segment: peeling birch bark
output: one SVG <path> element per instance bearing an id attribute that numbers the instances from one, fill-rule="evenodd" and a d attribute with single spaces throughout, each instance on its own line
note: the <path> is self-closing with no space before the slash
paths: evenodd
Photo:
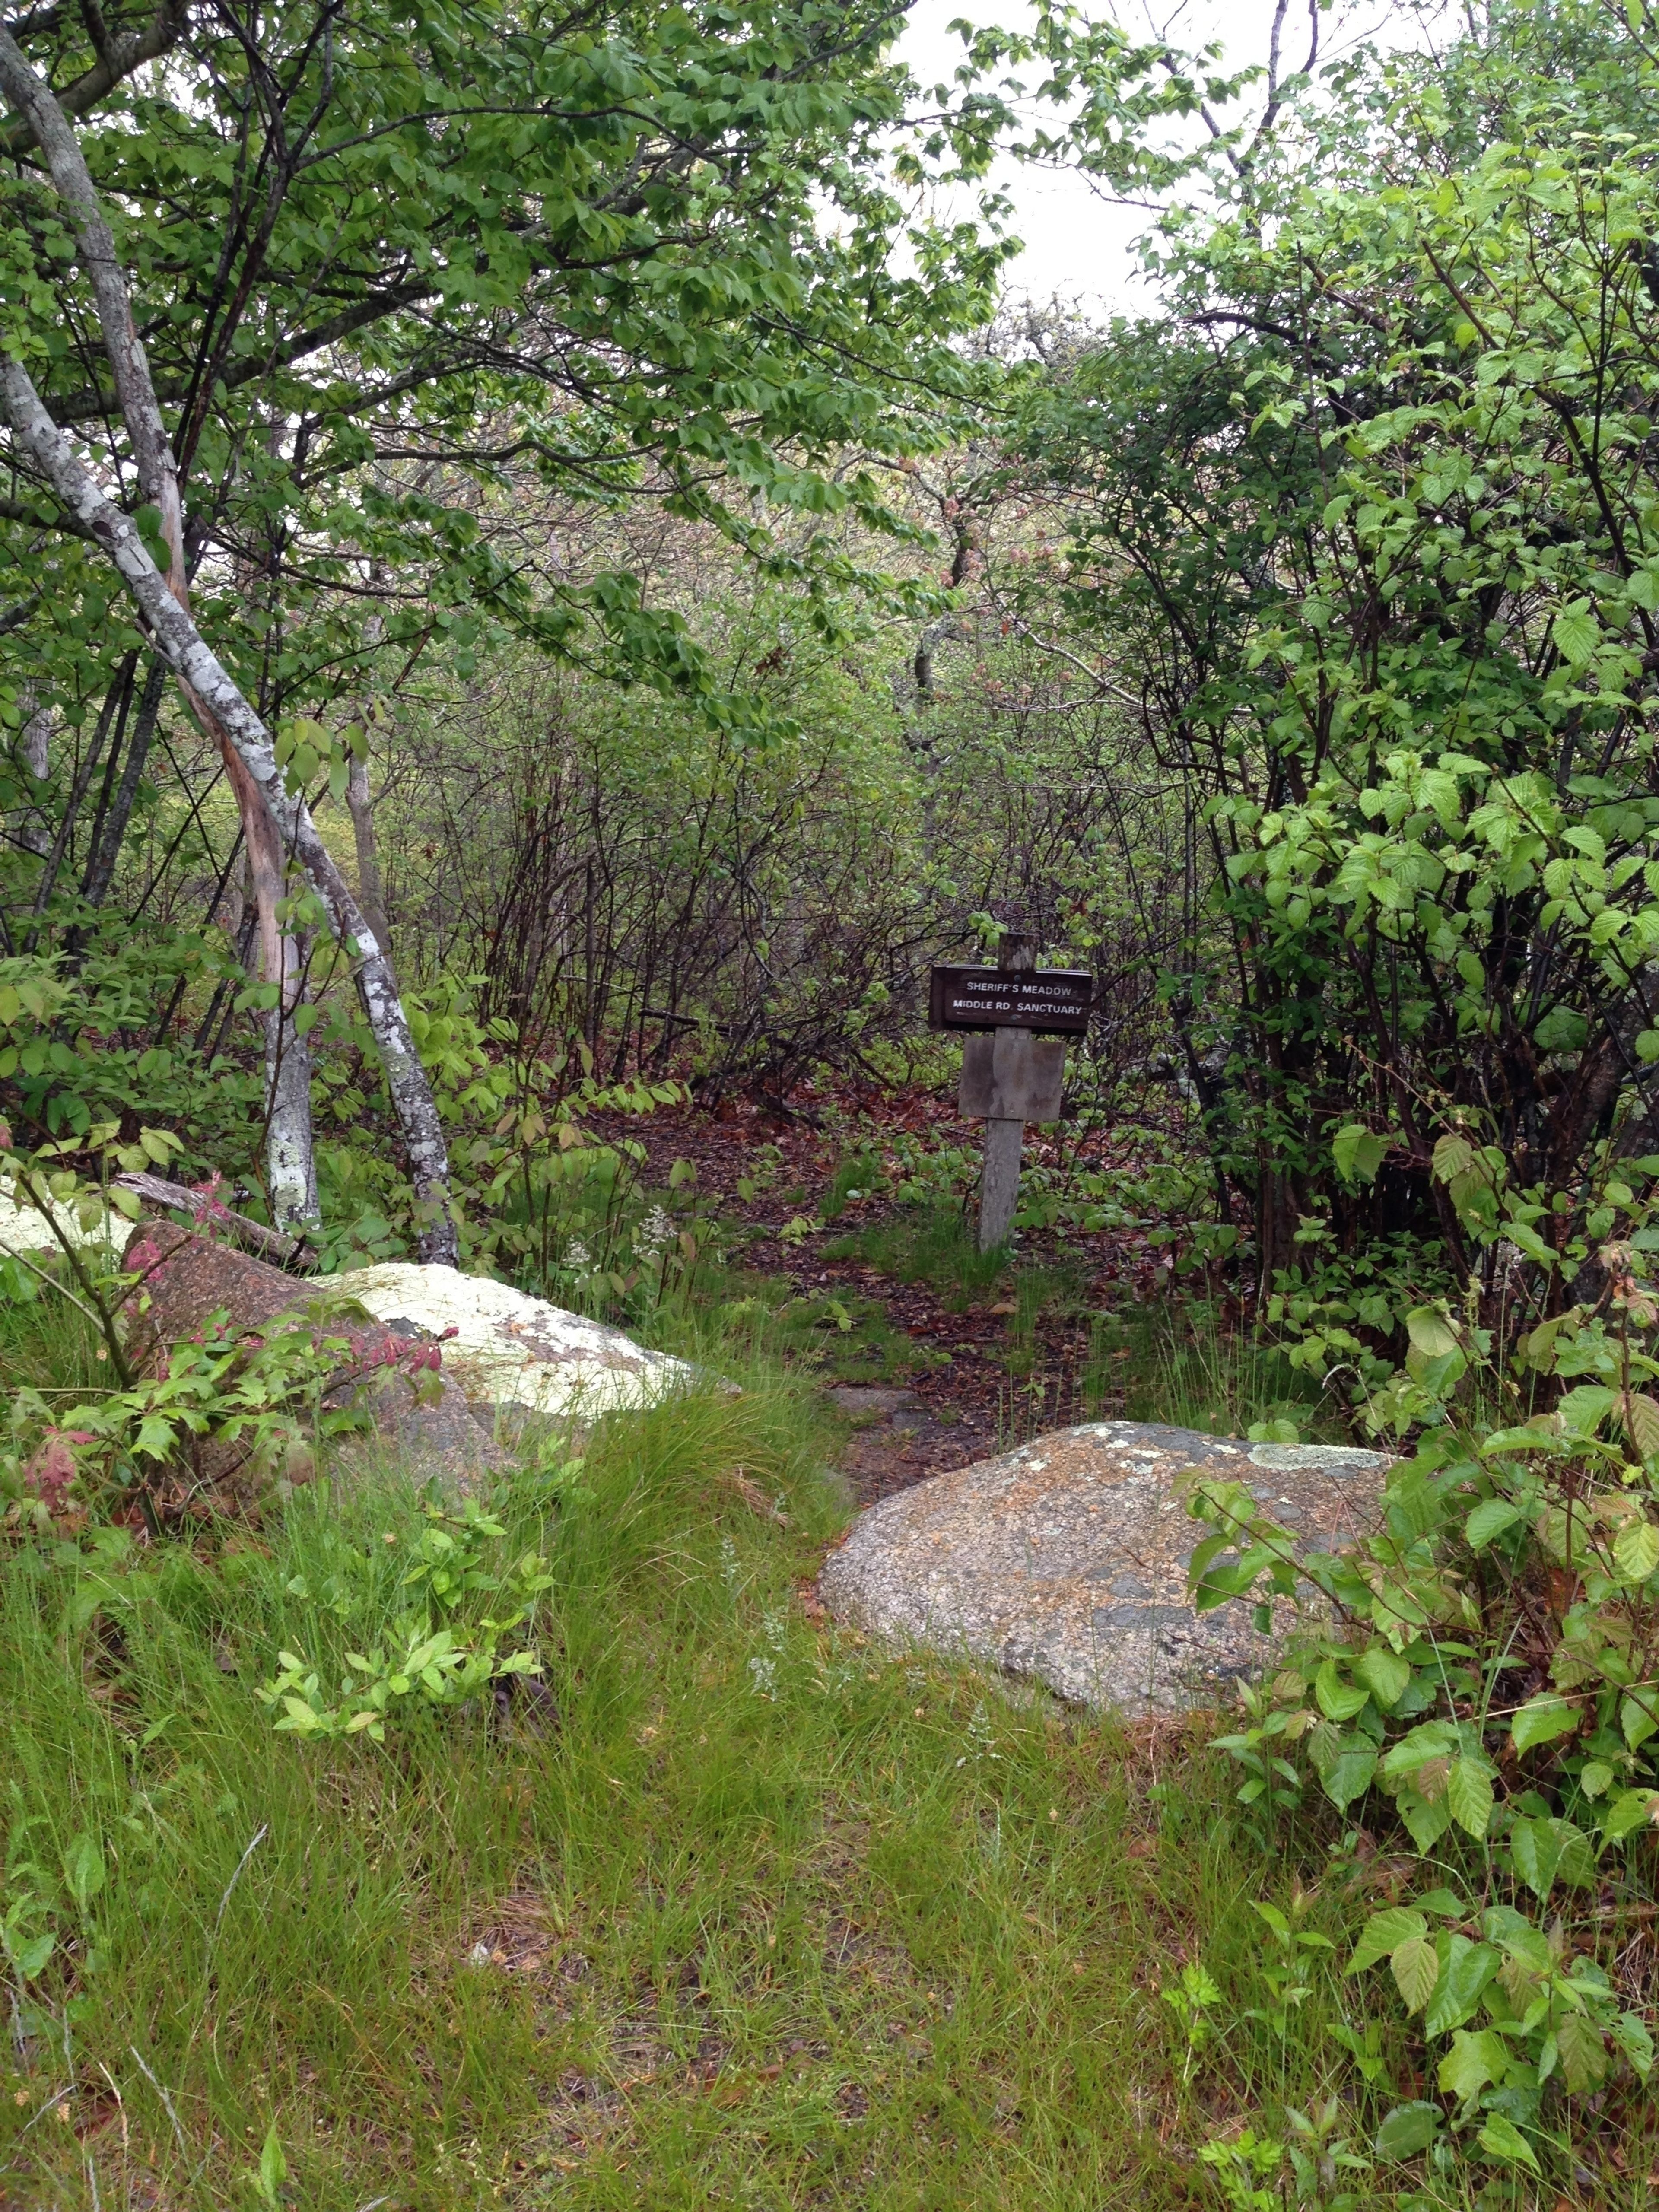
<path id="1" fill-rule="evenodd" d="M 21 362 L 0 354 L 0 398 L 22 453 L 113 561 L 198 720 L 218 743 L 241 799 L 256 889 L 274 854 L 279 884 L 284 854 L 296 857 L 323 905 L 331 931 L 355 960 L 355 981 L 380 1056 L 411 1165 L 422 1260 L 453 1264 L 458 1252 L 443 1131 L 385 952 L 361 913 L 304 805 L 289 795 L 264 726 L 198 633 L 189 612 L 178 471 L 111 235 L 75 132 L 50 88 L 37 76 L 10 33 L 0 27 L 0 87 L 40 143 L 57 191 L 73 218 L 143 490 L 158 509 L 170 562 L 165 576 L 156 568 L 135 526 L 100 489 L 48 413 Z M 260 897 L 268 974 L 283 984 L 286 958 L 273 912 Z"/>
<path id="2" fill-rule="evenodd" d="M 238 757 L 264 796 L 283 847 L 295 854 L 320 901 L 331 933 L 355 962 L 355 980 L 383 1066 L 408 1154 L 420 1220 L 419 1248 L 422 1260 L 454 1265 L 459 1244 L 449 1204 L 447 1155 L 441 1124 L 387 961 L 301 799 L 290 795 L 276 762 L 271 736 L 166 585 L 133 522 L 103 495 L 46 410 L 26 370 L 13 358 L 0 354 L 0 400 L 22 454 L 112 561 L 150 630 L 153 641 L 186 690 L 198 697 L 227 732 Z"/>
<path id="3" fill-rule="evenodd" d="M 265 1012 L 266 1055 L 266 1163 L 268 1194 L 275 1224 L 291 1234 L 318 1220 L 319 1213 L 315 1165 L 311 1099 L 312 1058 L 308 1038 L 296 1029 L 293 1017 L 308 996 L 304 985 L 311 940 L 286 932 L 281 937 L 282 963 L 278 1001 Z"/>

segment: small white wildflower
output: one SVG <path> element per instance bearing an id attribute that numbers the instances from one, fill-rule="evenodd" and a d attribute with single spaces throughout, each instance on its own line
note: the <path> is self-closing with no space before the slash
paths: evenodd
<path id="1" fill-rule="evenodd" d="M 635 1233 L 634 1243 L 636 1252 L 647 1255 L 663 1250 L 672 1241 L 673 1234 L 672 1224 L 665 1210 L 659 1204 L 652 1206 Z"/>
<path id="2" fill-rule="evenodd" d="M 775 1694 L 776 1680 L 776 1662 L 773 1658 L 757 1656 L 748 1661 L 748 1668 L 753 1690 L 757 1696 L 770 1698 Z"/>
<path id="3" fill-rule="evenodd" d="M 729 1590 L 735 1587 L 738 1570 L 738 1553 L 735 1543 L 729 1534 L 721 1536 L 720 1547 L 721 1579 Z"/>
<path id="4" fill-rule="evenodd" d="M 567 1250 L 567 1265 L 575 1272 L 586 1272 L 592 1267 L 592 1256 L 589 1248 L 584 1241 L 579 1238 L 572 1241 Z"/>

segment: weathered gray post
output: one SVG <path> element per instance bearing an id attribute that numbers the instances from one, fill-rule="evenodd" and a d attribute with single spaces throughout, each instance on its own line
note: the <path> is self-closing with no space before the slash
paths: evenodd
<path id="1" fill-rule="evenodd" d="M 979 1249 L 983 1253 L 1006 1243 L 1012 1232 L 1017 1206 L 1025 1114 L 1026 1064 L 1037 1041 L 1027 1030 L 1008 1030 L 969 1043 L 984 1048 L 977 1055 L 992 1062 L 993 1094 L 987 1101 L 979 1218 Z M 999 945 L 998 969 L 1005 973 L 1028 973 L 1035 969 L 1039 941 L 1034 933 L 1011 933 L 1004 934 Z M 963 1086 L 964 1109 L 969 1091 L 968 1046 L 965 1049 Z M 994 1109 L 1018 1104 L 1022 1109 L 1017 1117 Z M 1003 1075 L 1009 1097 L 995 1095 L 1005 1087 L 995 1081 Z"/>

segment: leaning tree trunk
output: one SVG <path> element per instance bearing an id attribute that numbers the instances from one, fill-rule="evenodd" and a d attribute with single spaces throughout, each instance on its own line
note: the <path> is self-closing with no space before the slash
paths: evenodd
<path id="1" fill-rule="evenodd" d="M 11 34 L 0 27 L 0 84 L 42 149 L 56 190 L 72 217 L 144 495 L 158 508 L 170 561 L 166 578 L 155 567 L 134 523 L 103 495 L 48 413 L 21 362 L 0 353 L 0 400 L 23 456 L 117 567 L 149 631 L 153 645 L 175 674 L 192 712 L 222 746 L 228 768 L 238 763 L 264 805 L 252 827 L 298 861 L 319 898 L 331 933 L 356 960 L 356 979 L 367 1020 L 376 1040 L 411 1167 L 422 1260 L 453 1264 L 459 1255 L 443 1130 L 386 957 L 322 841 L 302 798 L 289 793 L 264 725 L 198 631 L 187 608 L 181 500 L 177 471 L 111 234 L 75 134 L 55 96 L 34 73 Z M 281 980 L 283 961 L 277 945 L 267 969 Z"/>
<path id="2" fill-rule="evenodd" d="M 354 832 L 361 904 L 369 925 L 381 945 L 389 946 L 389 925 L 386 909 L 383 879 L 379 860 L 375 823 L 366 760 L 354 754 L 349 767 L 346 797 Z"/>

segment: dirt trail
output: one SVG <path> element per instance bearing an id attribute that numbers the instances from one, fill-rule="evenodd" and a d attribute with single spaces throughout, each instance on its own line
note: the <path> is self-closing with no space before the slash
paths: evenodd
<path id="1" fill-rule="evenodd" d="M 924 1137 L 929 1148 L 977 1145 L 978 1126 L 957 1119 L 953 1103 L 920 1088 L 816 1094 L 804 1085 L 787 1115 L 747 1097 L 730 1099 L 715 1110 L 665 1109 L 648 1117 L 595 1116 L 588 1126 L 605 1139 L 635 1139 L 646 1146 L 645 1182 L 661 1188 L 677 1158 L 696 1165 L 698 1190 L 746 1234 L 740 1262 L 803 1300 L 836 1301 L 871 1311 L 904 1347 L 885 1372 L 859 1372 L 832 1327 L 823 1330 L 820 1358 L 830 1400 L 855 1423 L 842 1463 L 863 1504 L 980 1458 L 1044 1429 L 1122 1411 L 1122 1397 L 1098 1367 L 1090 1375 L 1091 1317 L 1125 1310 L 1155 1295 L 1157 1258 L 1144 1231 L 1031 1232 L 1020 1240 L 1023 1266 L 1065 1265 L 1078 1285 L 1073 1296 L 1018 1322 L 1007 1278 L 974 1303 L 945 1295 L 931 1281 L 898 1281 L 860 1257 L 826 1258 L 823 1250 L 879 1224 L 895 1210 L 885 1196 L 853 1201 L 824 1231 L 791 1239 L 780 1233 L 819 1209 L 841 1161 L 862 1144 L 876 1150 L 899 1128 Z M 754 1183 L 752 1197 L 739 1194 L 739 1181 Z"/>

